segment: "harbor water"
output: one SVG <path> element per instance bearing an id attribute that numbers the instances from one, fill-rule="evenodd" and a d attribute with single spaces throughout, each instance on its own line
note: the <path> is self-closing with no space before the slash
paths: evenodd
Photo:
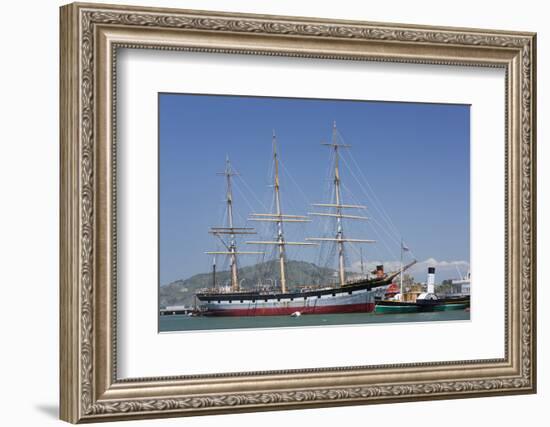
<path id="1" fill-rule="evenodd" d="M 366 324 L 397 323 L 447 321 L 465 321 L 470 320 L 470 312 L 465 310 L 453 310 L 449 311 L 406 313 L 398 313 L 384 314 L 375 312 L 371 313 L 334 314 L 320 315 L 303 315 L 298 317 L 284 316 L 229 317 L 210 317 L 179 315 L 167 315 L 159 316 L 159 332 L 191 331 L 254 328 L 306 327 L 334 325 L 361 325 Z"/>

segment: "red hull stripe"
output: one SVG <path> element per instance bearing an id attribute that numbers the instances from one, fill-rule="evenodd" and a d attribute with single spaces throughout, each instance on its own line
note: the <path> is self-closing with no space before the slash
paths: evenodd
<path id="1" fill-rule="evenodd" d="M 340 305 L 328 306 L 306 307 L 261 307 L 245 309 L 234 309 L 224 310 L 226 309 L 215 310 L 210 309 L 202 315 L 211 316 L 239 316 L 243 317 L 250 316 L 265 316 L 288 315 L 298 311 L 302 314 L 324 314 L 347 313 L 353 313 L 360 312 L 369 313 L 374 311 L 375 307 L 375 303 L 362 303 L 358 304 Z"/>

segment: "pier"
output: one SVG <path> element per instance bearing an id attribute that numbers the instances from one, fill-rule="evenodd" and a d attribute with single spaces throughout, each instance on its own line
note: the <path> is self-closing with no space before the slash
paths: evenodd
<path id="1" fill-rule="evenodd" d="M 161 308 L 159 311 L 160 316 L 175 315 L 186 315 L 194 312 L 194 309 L 190 307 L 182 306 L 168 306 L 165 308 Z"/>

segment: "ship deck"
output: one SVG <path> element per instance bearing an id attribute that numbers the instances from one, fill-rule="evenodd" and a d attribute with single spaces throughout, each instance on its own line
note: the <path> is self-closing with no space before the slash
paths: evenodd
<path id="1" fill-rule="evenodd" d="M 394 276 L 392 275 L 381 279 L 374 279 L 351 282 L 341 287 L 337 286 L 326 287 L 318 289 L 293 291 L 284 293 L 274 291 L 272 292 L 267 291 L 263 292 L 254 290 L 250 291 L 236 292 L 198 292 L 196 295 L 199 300 L 204 301 L 215 301 L 219 300 L 228 301 L 236 300 L 240 301 L 273 300 L 315 297 L 326 295 L 333 295 L 346 293 L 351 294 L 355 291 L 360 290 L 370 290 L 374 288 L 384 286 L 388 284 L 393 280 Z"/>

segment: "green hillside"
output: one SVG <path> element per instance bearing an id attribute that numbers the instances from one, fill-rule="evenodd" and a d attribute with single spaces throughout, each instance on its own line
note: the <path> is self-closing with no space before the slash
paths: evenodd
<path id="1" fill-rule="evenodd" d="M 194 294 L 198 289 L 212 287 L 212 273 L 201 273 L 186 279 L 181 279 L 160 287 L 160 307 L 179 305 L 193 306 L 194 302 Z M 286 279 L 290 289 L 299 285 L 317 285 L 327 283 L 327 279 L 334 276 L 335 270 L 324 268 L 308 262 L 288 260 L 286 264 Z M 239 280 L 242 288 L 254 288 L 257 284 L 272 285 L 274 278 L 279 284 L 280 276 L 278 266 L 278 261 L 270 261 L 238 269 Z M 221 271 L 216 273 L 216 281 L 218 285 L 228 285 L 230 281 L 230 271 Z"/>

